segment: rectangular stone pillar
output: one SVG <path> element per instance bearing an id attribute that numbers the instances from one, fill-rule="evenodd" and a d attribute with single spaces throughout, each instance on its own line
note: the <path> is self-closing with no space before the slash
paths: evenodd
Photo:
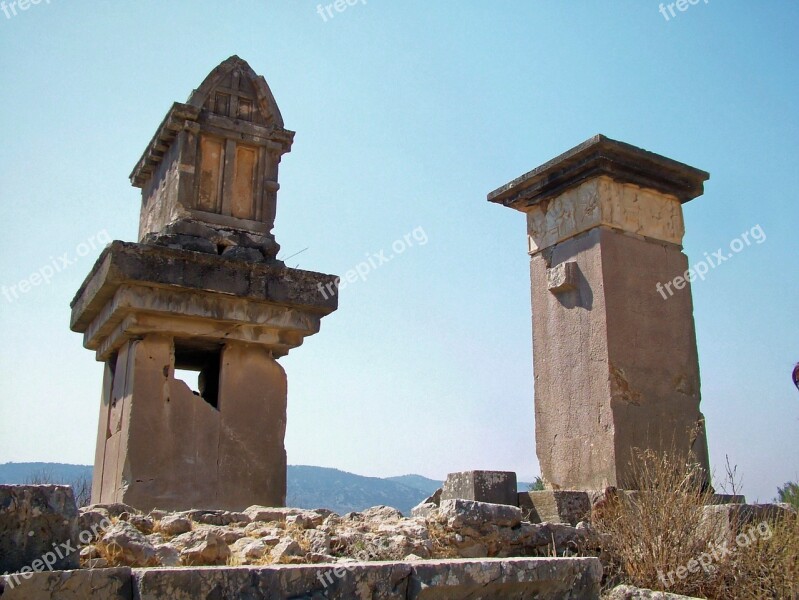
<path id="1" fill-rule="evenodd" d="M 285 506 L 287 459 L 284 443 L 287 420 L 287 380 L 284 370 L 266 348 L 233 342 L 224 347 L 222 357 L 219 404 L 222 420 L 222 428 L 219 449 L 219 494 L 225 498 L 219 505 L 248 507 L 257 497 L 257 504 L 264 506 Z"/>
<path id="2" fill-rule="evenodd" d="M 688 260 L 682 252 L 683 225 L 682 204 L 701 194 L 709 174 L 672 160 L 598 135 L 579 146 L 490 194 L 488 199 L 526 213 L 530 256 L 535 386 L 536 445 L 543 478 L 550 489 L 593 490 L 608 486 L 633 487 L 630 468 L 634 448 L 674 452 L 692 459 L 709 471 L 703 418 L 699 410 L 700 386 L 690 282 L 670 296 L 662 292 L 663 285 L 688 271 Z"/>
<path id="3" fill-rule="evenodd" d="M 100 436 L 107 436 L 104 444 L 97 444 L 100 456 L 95 468 L 102 466 L 102 486 L 93 488 L 93 501 L 105 503 L 122 502 L 145 510 L 155 508 L 171 510 L 225 506 L 218 503 L 218 453 L 220 433 L 219 412 L 201 397 L 194 394 L 185 383 L 174 378 L 174 353 L 172 337 L 152 334 L 127 343 L 117 357 L 107 425 L 101 422 Z"/>

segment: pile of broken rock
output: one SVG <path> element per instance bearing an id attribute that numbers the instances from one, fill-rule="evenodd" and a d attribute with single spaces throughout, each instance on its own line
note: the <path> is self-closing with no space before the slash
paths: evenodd
<path id="1" fill-rule="evenodd" d="M 438 506 L 430 504 L 417 507 L 408 519 L 395 509 L 383 506 L 341 516 L 324 509 L 314 510 L 253 506 L 241 512 L 192 510 L 174 513 L 155 511 L 145 514 L 125 505 L 93 505 L 80 510 L 78 526 L 81 531 L 96 531 L 97 535 L 80 549 L 81 566 L 87 568 L 118 566 L 144 567 L 339 563 L 362 561 L 416 560 L 434 558 L 529 557 L 574 554 L 577 549 L 592 545 L 592 535 L 586 522 L 573 527 L 563 524 L 532 524 L 522 520 L 522 510 L 516 507 L 464 500 L 445 500 Z"/>

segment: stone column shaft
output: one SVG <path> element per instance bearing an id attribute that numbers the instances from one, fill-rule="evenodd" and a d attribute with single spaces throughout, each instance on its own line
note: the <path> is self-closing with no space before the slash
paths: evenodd
<path id="1" fill-rule="evenodd" d="M 704 420 L 699 410 L 700 386 L 690 282 L 671 296 L 659 292 L 661 286 L 689 270 L 681 245 L 684 232 L 682 203 L 700 195 L 707 173 L 599 135 L 489 195 L 490 200 L 526 212 L 531 270 L 535 389 L 536 447 L 544 481 L 552 489 L 583 490 L 635 486 L 630 469 L 636 448 L 689 456 L 708 471 Z"/>

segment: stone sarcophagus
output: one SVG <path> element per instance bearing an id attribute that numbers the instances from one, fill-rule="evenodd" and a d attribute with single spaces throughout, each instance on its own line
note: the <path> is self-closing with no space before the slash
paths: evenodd
<path id="1" fill-rule="evenodd" d="M 283 506 L 286 493 L 286 375 L 276 360 L 319 331 L 321 318 L 337 309 L 337 295 L 320 294 L 336 277 L 288 268 L 275 257 L 279 248 L 273 235 L 280 156 L 290 150 L 294 133 L 283 128 L 282 118 L 266 82 L 236 56 L 216 67 L 185 104 L 174 103 L 130 177 L 133 185 L 142 189 L 139 243 L 113 242 L 104 250 L 72 302 L 71 329 L 84 335 L 84 343 L 105 366 L 93 485 L 92 502 L 123 502 L 143 510 L 205 508 L 239 510 L 253 504 Z M 176 369 L 198 372 L 196 391 L 174 375 Z"/>
<path id="2" fill-rule="evenodd" d="M 291 150 L 294 132 L 284 129 L 282 117 L 265 79 L 256 75 L 247 63 L 235 56 L 212 71 L 200 87 L 192 93 L 187 103 L 174 103 L 131 175 L 131 184 L 142 189 L 142 203 L 139 236 L 141 242 L 176 243 L 202 251 L 210 251 L 213 244 L 219 253 L 240 253 L 244 250 L 258 251 L 273 259 L 279 248 L 272 234 L 275 219 L 279 164 L 282 156 Z M 258 258 L 253 251 L 248 256 Z"/>

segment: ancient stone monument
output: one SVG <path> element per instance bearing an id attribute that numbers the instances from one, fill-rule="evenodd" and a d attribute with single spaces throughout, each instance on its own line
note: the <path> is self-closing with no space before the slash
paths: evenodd
<path id="1" fill-rule="evenodd" d="M 286 455 L 284 447 L 287 392 L 286 375 L 276 360 L 319 330 L 321 318 L 337 308 L 337 295 L 319 295 L 318 289 L 334 281 L 334 276 L 288 268 L 276 258 L 279 247 L 273 236 L 280 157 L 290 151 L 295 132 L 284 129 L 282 117 L 266 81 L 235 55 L 214 69 L 186 103 L 173 104 L 131 175 L 131 183 L 143 191 L 138 243 L 113 242 L 103 252 L 72 302 L 71 329 L 84 334 L 84 343 L 105 366 L 92 495 L 92 502 L 122 502 L 141 509 L 172 509 L 207 508 L 239 510 L 251 505 L 283 506 L 286 493 Z M 175 377 L 175 369 L 199 371 L 197 391 Z"/>
<path id="2" fill-rule="evenodd" d="M 488 200 L 526 213 L 531 266 L 535 391 L 536 449 L 545 483 L 550 490 L 601 490 L 608 486 L 635 488 L 630 469 L 634 448 L 674 452 L 701 465 L 709 473 L 704 419 L 700 411 L 700 383 L 690 284 L 694 276 L 681 247 L 684 231 L 682 204 L 702 194 L 707 172 L 599 135 L 489 194 Z M 671 296 L 660 292 L 667 284 L 675 289 Z"/>

